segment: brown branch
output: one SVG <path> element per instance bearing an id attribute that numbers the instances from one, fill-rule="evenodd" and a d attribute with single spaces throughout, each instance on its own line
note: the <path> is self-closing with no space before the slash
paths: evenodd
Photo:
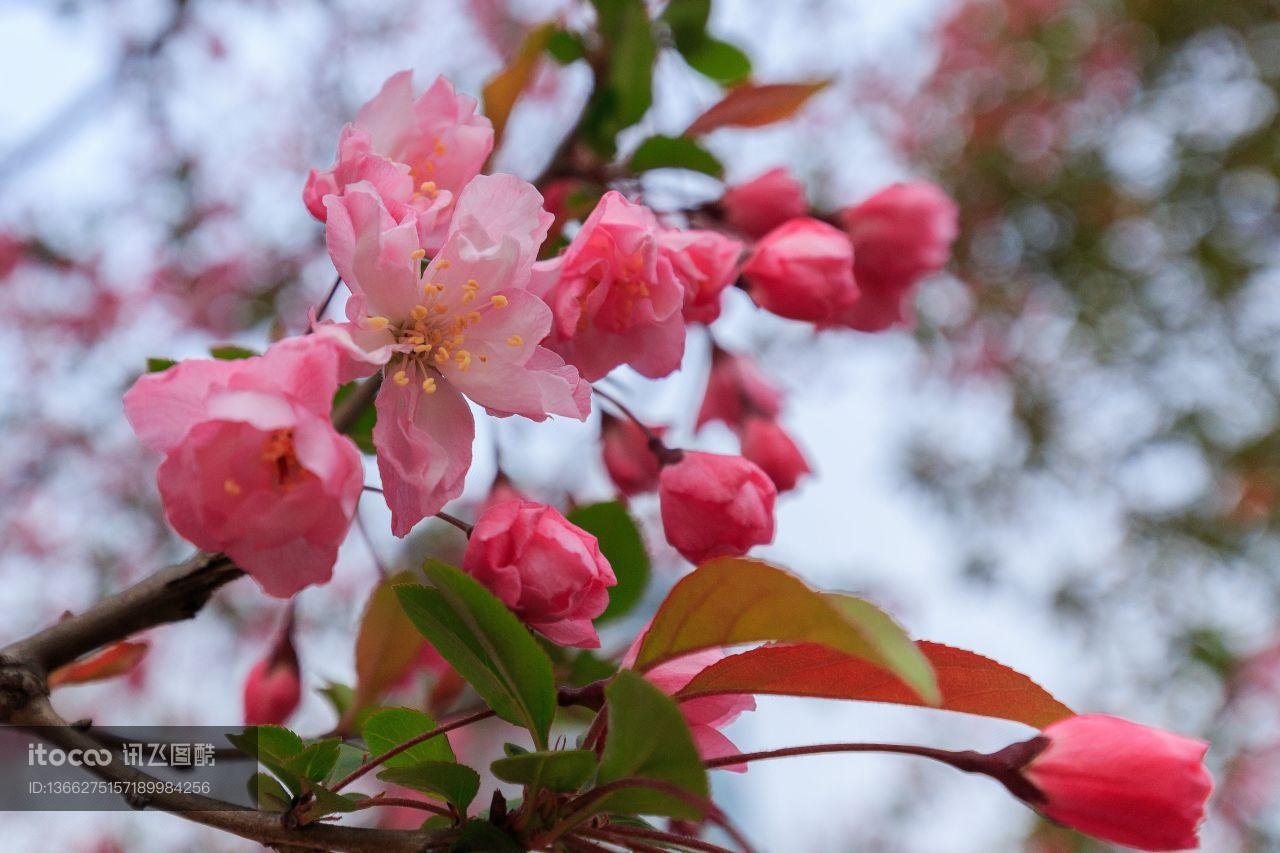
<path id="1" fill-rule="evenodd" d="M 413 853 L 444 841 L 450 831 L 402 831 L 320 824 L 291 828 L 283 826 L 280 814 L 240 808 L 232 804 L 199 795 L 176 793 L 156 793 L 144 799 L 130 798 L 130 804 L 137 808 L 153 807 L 184 819 L 280 849 L 338 851 L 345 853 Z M 41 727 L 41 735 L 61 749 L 97 749 L 99 744 L 87 733 L 69 724 L 53 710 L 45 696 L 35 698 L 13 714 L 11 722 L 17 725 Z M 83 768 L 106 781 L 150 788 L 155 779 L 142 771 L 118 762 L 111 762 L 101 766 Z"/>

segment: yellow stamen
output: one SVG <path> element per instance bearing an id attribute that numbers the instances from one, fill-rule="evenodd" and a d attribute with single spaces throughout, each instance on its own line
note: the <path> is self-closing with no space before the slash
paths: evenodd
<path id="1" fill-rule="evenodd" d="M 434 145 L 434 151 L 437 156 L 443 156 L 447 150 L 441 140 L 437 139 Z"/>
<path id="2" fill-rule="evenodd" d="M 433 377 L 428 377 L 422 381 L 422 388 L 425 393 L 432 394 L 436 392 L 436 383 Z"/>
<path id="3" fill-rule="evenodd" d="M 442 365 L 448 362 L 450 358 L 450 353 L 445 347 L 438 347 L 433 358 L 437 364 Z"/>
<path id="4" fill-rule="evenodd" d="M 514 347 L 520 347 L 523 343 L 523 338 L 519 335 L 513 335 L 506 340 L 507 344 Z"/>
<path id="5" fill-rule="evenodd" d="M 410 253 L 411 259 L 416 260 L 420 260 L 426 257 L 427 252 L 424 248 L 419 248 Z"/>
<path id="6" fill-rule="evenodd" d="M 438 270 L 444 270 L 448 269 L 451 265 L 450 260 L 446 258 L 438 259 L 437 266 Z"/>
<path id="7" fill-rule="evenodd" d="M 429 312 L 428 308 L 420 304 L 414 306 L 410 313 L 416 321 L 426 318 Z"/>
<path id="8" fill-rule="evenodd" d="M 387 328 L 390 324 L 389 318 L 381 316 L 375 315 L 367 317 L 364 323 L 365 327 L 374 330 L 381 330 Z"/>
<path id="9" fill-rule="evenodd" d="M 228 478 L 224 482 L 224 489 L 227 494 L 235 496 L 241 494 L 242 490 L 238 483 L 233 479 Z"/>
<path id="10" fill-rule="evenodd" d="M 393 374 L 393 381 L 399 386 L 403 387 L 407 385 L 409 381 L 406 371 L 400 370 Z"/>
<path id="11" fill-rule="evenodd" d="M 434 307 L 435 312 L 441 315 L 445 314 L 449 310 L 448 306 L 442 303 L 437 303 Z"/>
<path id="12" fill-rule="evenodd" d="M 479 354 L 478 358 L 481 363 L 486 363 L 488 360 L 488 356 L 484 354 Z"/>
<path id="13" fill-rule="evenodd" d="M 508 306 L 509 302 L 508 298 L 504 295 L 499 294 L 491 296 L 491 303 L 498 308 L 504 308 Z"/>
<path id="14" fill-rule="evenodd" d="M 455 360 L 458 364 L 461 370 L 465 371 L 470 366 L 471 360 L 471 356 L 469 352 L 465 350 L 459 350 L 455 356 Z"/>
<path id="15" fill-rule="evenodd" d="M 422 194 L 434 197 L 438 194 L 437 186 L 434 181 L 424 181 L 419 185 L 419 190 Z"/>

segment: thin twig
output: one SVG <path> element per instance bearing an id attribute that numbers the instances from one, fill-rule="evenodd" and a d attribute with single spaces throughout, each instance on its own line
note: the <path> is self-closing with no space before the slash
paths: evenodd
<path id="1" fill-rule="evenodd" d="M 661 842 L 669 845 L 683 847 L 690 850 L 705 851 L 709 853 L 732 853 L 729 849 L 703 840 L 673 833 L 639 827 L 619 825 L 610 825 L 605 827 L 579 828 L 576 833 L 589 836 L 606 835 L 626 839 L 637 838 Z M 627 843 L 622 841 L 617 843 Z"/>
<path id="2" fill-rule="evenodd" d="M 340 274 L 331 286 L 322 302 L 315 313 L 315 320 L 321 320 L 326 312 L 342 282 Z"/>
<path id="3" fill-rule="evenodd" d="M 447 808 L 424 800 L 419 800 L 411 798 L 382 796 L 381 795 L 361 800 L 353 805 L 353 810 L 357 810 L 376 807 L 402 807 L 416 809 L 447 817 L 454 817 L 454 813 Z"/>
<path id="4" fill-rule="evenodd" d="M 417 745 L 448 732 L 495 716 L 495 712 L 489 708 L 485 710 L 463 717 L 412 738 L 376 756 L 371 757 L 334 785 L 331 791 L 338 792 L 383 763 Z"/>

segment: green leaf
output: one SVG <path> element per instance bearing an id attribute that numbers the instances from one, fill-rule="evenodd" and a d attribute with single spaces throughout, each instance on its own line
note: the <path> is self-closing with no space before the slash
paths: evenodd
<path id="1" fill-rule="evenodd" d="M 695 141 L 686 137 L 675 137 L 656 135 L 644 140 L 632 155 L 629 164 L 630 171 L 643 172 L 655 169 L 668 168 L 677 168 L 700 172 L 717 178 L 722 177 L 724 170 L 723 166 L 717 158 Z"/>
<path id="2" fill-rule="evenodd" d="M 339 794 L 318 785 L 311 785 L 310 792 L 314 800 L 306 810 L 303 822 L 308 823 L 313 822 L 329 814 L 352 812 L 359 801 L 365 799 L 367 795 L 355 793 Z"/>
<path id="3" fill-rule="evenodd" d="M 220 360 L 241 360 L 256 356 L 258 353 L 253 350 L 237 345 L 230 344 L 215 346 L 210 348 L 210 353 L 213 358 Z"/>
<path id="4" fill-rule="evenodd" d="M 874 663 L 908 683 L 928 704 L 936 704 L 939 695 L 929 667 L 902 645 L 906 635 L 885 615 L 866 602 L 850 604 L 847 597 L 827 595 L 814 590 L 793 574 L 761 561 L 742 558 L 717 558 L 704 564 L 677 583 L 659 607 L 638 651 L 635 667 L 644 671 L 662 662 L 695 651 L 757 642 L 816 643 Z"/>
<path id="5" fill-rule="evenodd" d="M 674 700 L 634 671 L 624 670 L 605 688 L 608 730 L 598 777 L 599 785 L 634 777 L 659 780 L 673 784 L 700 798 L 706 798 L 709 790 L 707 775 L 684 717 Z M 607 795 L 592 806 L 593 811 L 632 814 L 655 814 L 690 819 L 702 817 L 701 810 L 686 801 L 669 794 L 645 788 L 626 789 Z"/>
<path id="6" fill-rule="evenodd" d="M 480 780 L 478 773 L 471 768 L 454 762 L 426 761 L 404 766 L 394 766 L 380 772 L 378 778 L 428 794 L 441 797 L 454 805 L 464 816 L 479 790 Z"/>
<path id="7" fill-rule="evenodd" d="M 367 752 L 348 743 L 340 743 L 337 760 L 325 780 L 325 785 L 332 785 L 344 778 L 364 763 Z"/>
<path id="8" fill-rule="evenodd" d="M 893 618 L 871 602 L 851 595 L 827 592 L 827 598 L 837 605 L 848 621 L 855 625 L 876 649 L 882 666 L 896 675 L 916 691 L 926 702 L 936 705 L 941 699 L 937 677 L 928 659 L 903 628 Z"/>
<path id="9" fill-rule="evenodd" d="M 731 86 L 748 78 L 753 70 L 749 56 L 739 48 L 727 42 L 708 37 L 695 46 L 681 52 L 686 62 L 696 71 L 724 86 Z"/>
<path id="10" fill-rule="evenodd" d="M 305 790 L 300 772 L 290 766 L 289 762 L 301 754 L 307 748 L 301 738 L 293 732 L 280 726 L 263 725 L 249 728 L 238 734 L 228 734 L 226 738 L 244 754 L 256 757 L 259 763 L 271 771 L 296 795 Z"/>
<path id="11" fill-rule="evenodd" d="M 369 454 L 375 454 L 375 449 L 372 439 L 372 432 L 376 424 L 377 417 L 375 406 L 367 406 L 352 425 L 346 430 L 346 434 L 353 440 L 362 452 Z M 359 382 L 352 382 L 338 388 L 333 401 L 334 409 L 349 395 L 354 391 Z"/>
<path id="12" fill-rule="evenodd" d="M 659 19 L 669 26 L 678 49 L 685 45 L 692 44 L 705 38 L 711 7 L 711 0 L 670 0 Z"/>
<path id="13" fill-rule="evenodd" d="M 579 507 L 570 512 L 567 517 L 570 522 L 597 537 L 602 553 L 611 565 L 618 582 L 609 592 L 609 605 L 596 621 L 601 622 L 622 616 L 631 611 L 639 602 L 646 588 L 650 573 L 650 561 L 641 533 L 623 504 L 618 500 Z"/>
<path id="14" fill-rule="evenodd" d="M 585 141 L 599 153 L 610 156 L 616 151 L 616 137 L 619 132 L 639 121 L 652 104 L 652 77 L 657 50 L 644 0 L 592 0 L 598 15 L 598 29 L 604 43 L 604 55 L 609 58 L 606 73 L 584 110 L 582 126 Z"/>
<path id="15" fill-rule="evenodd" d="M 149 357 L 146 362 L 146 369 L 148 373 L 162 372 L 174 366 L 178 363 L 172 359 L 157 357 Z"/>
<path id="16" fill-rule="evenodd" d="M 616 673 L 618 668 L 616 664 L 606 659 L 599 657 L 589 650 L 583 650 L 576 655 L 571 662 L 567 678 L 571 686 L 580 687 L 590 683 L 611 677 Z"/>
<path id="17" fill-rule="evenodd" d="M 430 560 L 424 570 L 434 586 L 400 585 L 395 590 L 411 622 L 501 718 L 530 730 L 538 747 L 546 748 L 548 732 L 556 710 L 556 691 L 551 662 L 519 619 L 476 580 L 456 569 Z"/>
<path id="18" fill-rule="evenodd" d="M 549 36 L 546 46 L 547 52 L 556 60 L 562 64 L 567 65 L 584 57 L 586 53 L 585 46 L 580 36 L 567 30 L 557 29 Z"/>
<path id="19" fill-rule="evenodd" d="M 380 755 L 412 739 L 438 728 L 437 722 L 424 712 L 404 707 L 383 709 L 371 715 L 365 723 L 362 734 L 367 748 L 372 755 Z M 389 767 L 407 766 L 429 761 L 442 762 L 451 762 L 456 759 L 446 736 L 441 734 L 414 746 L 386 761 L 385 765 Z"/>
<path id="20" fill-rule="evenodd" d="M 493 774 L 500 780 L 529 787 L 535 791 L 544 788 L 560 793 L 575 791 L 588 781 L 595 772 L 597 761 L 593 750 L 567 750 L 532 752 L 496 760 L 491 766 Z"/>
<path id="21" fill-rule="evenodd" d="M 288 771 L 310 782 L 317 783 L 326 778 L 338 759 L 340 741 L 336 738 L 330 738 L 309 744 L 299 753 L 283 760 L 282 766 Z"/>
<path id="22" fill-rule="evenodd" d="M 292 797 L 276 778 L 264 773 L 256 773 L 249 781 L 248 789 L 251 797 L 259 810 L 275 812 L 286 812 L 292 803 Z"/>

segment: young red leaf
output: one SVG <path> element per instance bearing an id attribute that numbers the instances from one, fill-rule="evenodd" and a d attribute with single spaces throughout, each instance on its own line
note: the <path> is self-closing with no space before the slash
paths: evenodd
<path id="1" fill-rule="evenodd" d="M 145 641 L 121 641 L 112 644 L 104 649 L 85 658 L 66 665 L 55 670 L 49 675 L 48 684 L 50 688 L 64 685 L 84 683 L 103 680 L 125 674 L 139 664 L 149 649 L 149 643 Z"/>
<path id="2" fill-rule="evenodd" d="M 680 699 L 719 694 L 764 694 L 869 701 L 918 706 L 924 705 L 918 696 L 888 672 L 861 659 L 818 644 L 761 647 L 724 658 L 701 671 L 676 695 Z M 934 669 L 941 694 L 941 709 L 1010 720 L 1041 728 L 1075 713 L 1026 676 L 995 661 L 970 651 L 925 641 L 917 644 Z"/>
<path id="3" fill-rule="evenodd" d="M 704 649 L 759 642 L 818 643 L 883 668 L 889 678 L 903 679 L 904 689 L 918 694 L 926 704 L 937 700 L 937 688 L 926 661 L 902 652 L 910 638 L 888 617 L 868 602 L 844 596 L 833 596 L 817 592 L 789 572 L 760 561 L 742 558 L 717 558 L 704 564 L 675 585 L 659 608 L 637 652 L 635 667 L 642 671 L 679 656 Z"/>
<path id="4" fill-rule="evenodd" d="M 704 134 L 721 127 L 760 127 L 790 118 L 815 94 L 827 86 L 830 81 L 817 81 L 807 83 L 754 85 L 746 84 L 731 89 L 724 98 L 695 119 L 686 132 L 689 136 Z"/>
<path id="5" fill-rule="evenodd" d="M 381 697 L 384 692 L 403 678 L 418 658 L 424 642 L 422 635 L 416 630 L 405 613 L 393 588 L 397 584 L 409 583 L 415 580 L 414 574 L 406 571 L 385 579 L 373 590 L 363 612 L 355 647 L 355 663 L 357 678 L 354 700 L 349 707 L 344 723 L 350 723 L 361 710 Z"/>
<path id="6" fill-rule="evenodd" d="M 482 92 L 484 112 L 493 124 L 495 148 L 500 144 L 506 124 L 518 98 L 531 81 L 543 52 L 556 28 L 554 24 L 548 23 L 533 29 L 529 30 L 510 63 L 485 83 Z"/>

